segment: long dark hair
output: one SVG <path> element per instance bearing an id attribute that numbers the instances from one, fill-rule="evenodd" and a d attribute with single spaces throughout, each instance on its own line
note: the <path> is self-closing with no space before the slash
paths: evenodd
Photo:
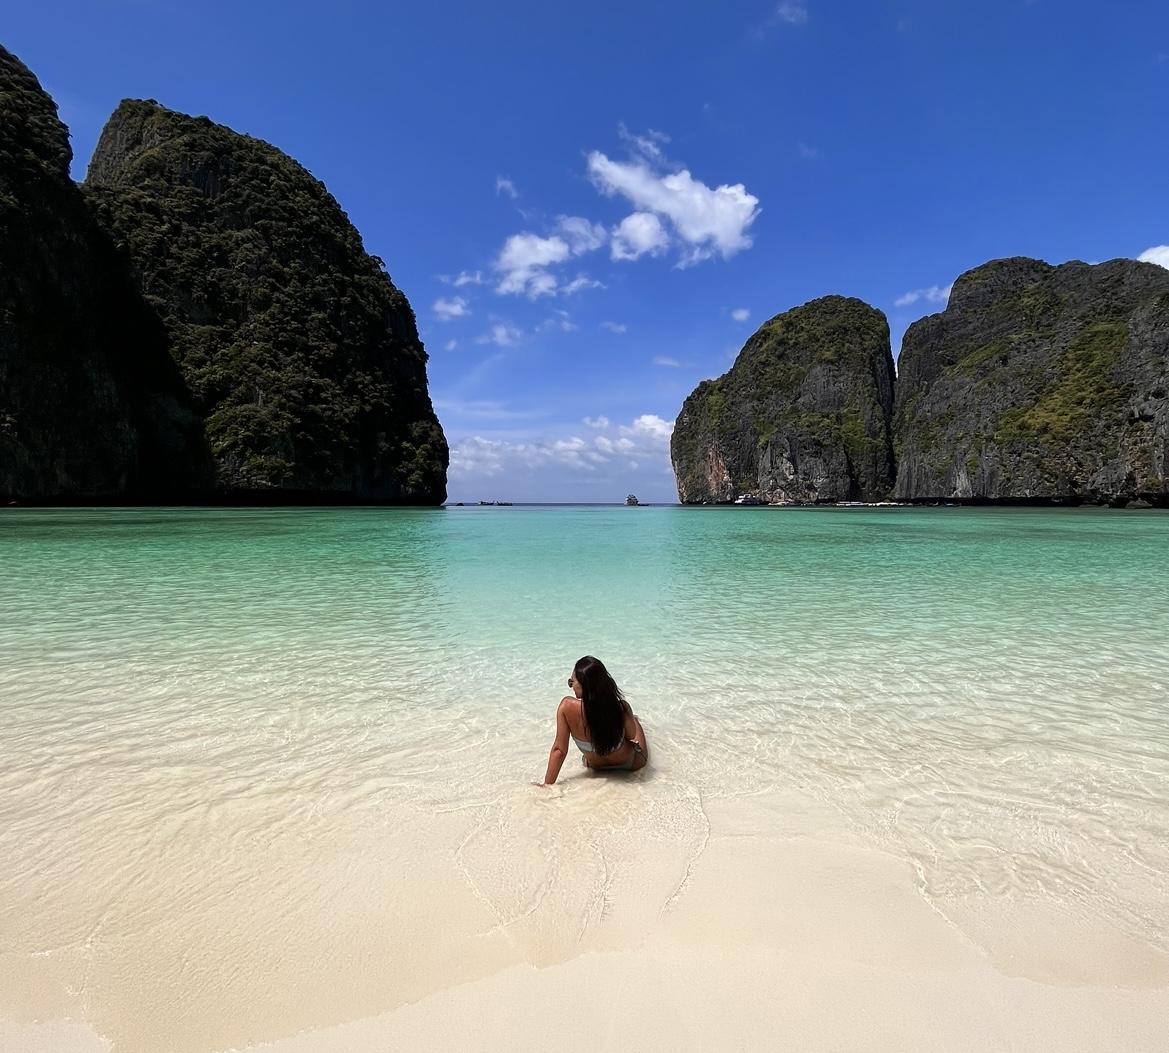
<path id="1" fill-rule="evenodd" d="M 574 675 L 581 687 L 581 696 L 585 720 L 596 753 L 603 755 L 615 751 L 624 738 L 625 701 L 622 693 L 601 661 L 593 656 L 584 656 L 577 661 L 574 668 Z"/>

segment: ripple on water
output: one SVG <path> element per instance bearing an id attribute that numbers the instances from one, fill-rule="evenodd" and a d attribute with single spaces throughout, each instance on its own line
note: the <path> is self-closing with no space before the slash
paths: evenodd
<path id="1" fill-rule="evenodd" d="M 1060 510 L 705 510 L 668 509 L 342 510 L 8 511 L 0 524 L 0 553 L 6 570 L 0 614 L 0 812 L 1 900 L 32 951 L 39 919 L 60 906 L 45 890 L 80 886 L 86 906 L 58 939 L 83 941 L 129 884 L 152 881 L 177 839 L 203 846 L 218 875 L 212 889 L 172 874 L 192 910 L 209 909 L 240 875 L 238 860 L 277 842 L 311 844 L 352 823 L 355 837 L 384 838 L 389 815 L 463 815 L 466 826 L 452 850 L 459 872 L 491 920 L 483 931 L 523 946 L 534 961 L 558 961 L 639 903 L 656 912 L 676 894 L 705 839 L 704 799 L 796 787 L 828 805 L 852 831 L 914 863 L 923 892 L 938 904 L 973 895 L 1047 897 L 1169 951 L 1164 904 L 1169 901 L 1169 663 L 1163 643 L 1169 634 L 1169 518 Z M 605 657 L 647 724 L 656 756 L 652 778 L 587 781 L 546 809 L 515 788 L 542 774 L 554 708 L 573 660 L 585 651 Z M 562 916 L 582 919 L 577 930 L 555 925 Z"/>

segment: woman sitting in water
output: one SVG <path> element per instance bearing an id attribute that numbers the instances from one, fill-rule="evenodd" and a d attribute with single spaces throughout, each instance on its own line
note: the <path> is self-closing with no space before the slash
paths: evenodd
<path id="1" fill-rule="evenodd" d="M 556 737 L 550 752 L 544 785 L 554 785 L 567 754 L 570 734 L 582 753 L 585 766 L 594 770 L 637 771 L 648 763 L 648 753 L 644 729 L 601 661 L 591 655 L 578 659 L 568 683 L 574 694 L 561 699 L 556 714 Z"/>

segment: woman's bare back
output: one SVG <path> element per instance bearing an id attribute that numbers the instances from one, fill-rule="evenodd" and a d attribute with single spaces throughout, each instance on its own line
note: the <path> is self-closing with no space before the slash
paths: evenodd
<path id="1" fill-rule="evenodd" d="M 592 751 L 583 754 L 585 766 L 595 769 L 624 767 L 631 771 L 637 771 L 648 763 L 648 749 L 644 729 L 628 703 L 623 701 L 622 705 L 625 712 L 623 732 L 625 740 L 613 751 L 603 755 Z M 585 720 L 583 702 L 573 696 L 565 696 L 562 700 L 569 729 L 574 739 L 591 744 L 591 735 Z"/>

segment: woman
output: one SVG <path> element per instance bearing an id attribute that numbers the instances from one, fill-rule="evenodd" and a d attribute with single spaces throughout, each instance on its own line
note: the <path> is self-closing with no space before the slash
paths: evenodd
<path id="1" fill-rule="evenodd" d="M 585 766 L 595 770 L 637 771 L 648 763 L 648 752 L 644 729 L 601 661 L 590 655 L 578 660 L 568 681 L 574 695 L 563 697 L 556 712 L 556 737 L 550 752 L 545 779 L 541 785 L 555 784 L 568 751 L 568 742 L 570 735 L 582 753 Z"/>

